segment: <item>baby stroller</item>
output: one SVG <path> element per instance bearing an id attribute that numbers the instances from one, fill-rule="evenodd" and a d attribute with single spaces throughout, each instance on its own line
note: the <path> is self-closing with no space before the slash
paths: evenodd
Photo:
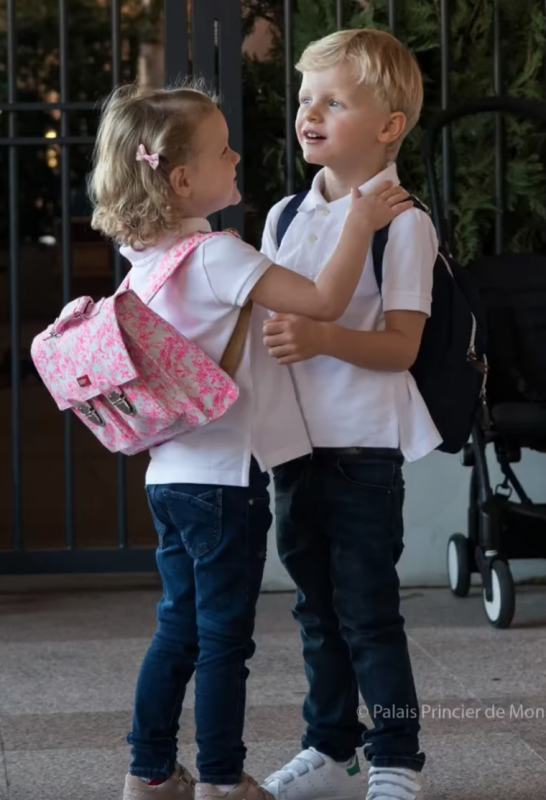
<path id="1" fill-rule="evenodd" d="M 476 418 L 470 441 L 463 450 L 462 463 L 471 469 L 467 536 L 457 532 L 449 538 L 447 560 L 449 585 L 454 595 L 464 597 L 469 593 L 472 573 L 482 575 L 484 611 L 492 625 L 498 628 L 509 628 L 515 611 L 515 589 L 508 559 L 546 558 L 546 503 L 531 502 L 511 465 L 520 462 L 523 448 L 546 452 L 546 254 L 501 254 L 479 257 L 468 267 L 476 281 L 485 311 L 488 342 L 487 410 Z M 440 133 L 445 126 L 468 115 L 485 112 L 511 113 L 540 120 L 546 124 L 546 104 L 504 96 L 474 100 L 440 113 L 432 122 L 422 141 L 421 150 L 426 166 L 434 222 L 443 248 L 450 251 L 434 163 L 436 147 Z M 496 489 L 492 488 L 486 455 L 487 446 L 492 444 L 504 480 Z"/>

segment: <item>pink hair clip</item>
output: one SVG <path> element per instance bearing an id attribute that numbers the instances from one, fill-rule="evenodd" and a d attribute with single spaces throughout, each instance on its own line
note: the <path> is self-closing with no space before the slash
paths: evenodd
<path id="1" fill-rule="evenodd" d="M 140 144 L 137 151 L 136 158 L 137 161 L 145 161 L 150 165 L 152 169 L 156 170 L 159 165 L 159 153 L 152 154 L 148 154 L 144 145 Z"/>

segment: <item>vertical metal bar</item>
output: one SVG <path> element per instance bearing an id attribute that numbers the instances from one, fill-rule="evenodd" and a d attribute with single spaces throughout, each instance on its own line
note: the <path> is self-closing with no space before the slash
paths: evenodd
<path id="1" fill-rule="evenodd" d="M 396 0 L 388 0 L 388 22 L 390 30 L 393 35 L 396 33 L 396 8 L 395 4 Z"/>
<path id="2" fill-rule="evenodd" d="M 111 39 L 112 79 L 113 87 L 119 86 L 121 80 L 121 15 L 120 0 L 111 0 Z"/>
<path id="3" fill-rule="evenodd" d="M 174 84 L 181 78 L 188 74 L 189 68 L 188 33 L 187 3 L 180 0 L 164 0 L 164 75 L 165 87 Z"/>
<path id="4" fill-rule="evenodd" d="M 208 85 L 218 91 L 218 82 L 216 58 L 216 32 L 217 10 L 215 0 L 209 0 L 205 2 L 193 0 L 191 8 L 192 43 L 192 54 L 193 76 L 203 78 Z M 215 214 L 208 218 L 213 230 L 220 230 L 221 222 L 220 214 Z"/>
<path id="5" fill-rule="evenodd" d="M 70 154 L 68 145 L 61 144 L 61 215 L 62 247 L 62 288 L 63 304 L 70 302 L 71 288 L 71 256 L 70 225 Z M 69 410 L 64 413 L 64 458 L 65 480 L 65 543 L 67 548 L 74 549 L 74 517 L 73 450 L 72 414 Z M 68 102 L 69 89 L 68 82 L 68 15 L 67 0 L 59 0 L 60 71 L 60 100 L 63 104 Z M 61 111 L 61 137 L 69 136 L 69 120 L 67 111 Z"/>
<path id="6" fill-rule="evenodd" d="M 504 242 L 504 212 L 505 208 L 504 185 L 504 123 L 502 115 L 498 112 L 495 116 L 495 204 L 496 208 L 495 219 L 495 251 L 497 255 L 503 252 Z M 501 28 L 500 5 L 499 0 L 495 0 L 494 9 L 494 41 L 493 45 L 494 69 L 494 90 L 496 95 L 502 95 L 503 91 Z"/>
<path id="7" fill-rule="evenodd" d="M 124 457 L 118 453 L 116 465 L 117 481 L 117 526 L 118 546 L 123 549 L 127 544 L 127 516 L 126 493 L 126 466 Z M 111 40 L 112 78 L 113 88 L 121 84 L 121 73 L 122 69 L 121 54 L 121 13 L 120 0 L 111 0 Z M 123 280 L 122 260 L 118 247 L 114 247 L 114 284 L 116 289 Z"/>
<path id="8" fill-rule="evenodd" d="M 289 195 L 294 193 L 295 177 L 295 141 L 294 112 L 294 64 L 293 41 L 293 0 L 284 0 L 285 53 L 285 98 L 286 120 L 285 126 L 286 130 L 286 193 Z"/>
<path id="9" fill-rule="evenodd" d="M 450 59 L 450 25 L 449 0 L 441 0 L 441 101 L 442 109 L 448 108 L 450 91 L 449 81 Z M 444 213 L 448 238 L 451 242 L 451 217 L 450 206 L 452 198 L 452 160 L 450 126 L 445 126 L 442 133 L 443 147 L 443 191 Z"/>
<path id="10" fill-rule="evenodd" d="M 344 15 L 343 0 L 336 0 L 336 24 L 337 30 L 343 29 L 344 21 Z"/>
<path id="11" fill-rule="evenodd" d="M 222 110 L 226 117 L 230 136 L 230 144 L 235 151 L 243 155 L 242 44 L 242 17 L 241 0 L 221 0 L 217 5 L 218 61 L 218 80 L 222 103 Z M 223 228 L 235 228 L 243 237 L 245 220 L 243 203 L 224 209 L 221 214 L 221 223 Z M 243 177 L 243 166 L 241 161 L 237 169 L 238 188 L 244 196 Z"/>
<path id="12" fill-rule="evenodd" d="M 212 2 L 194 2 L 192 4 L 192 52 L 193 72 L 194 76 L 202 78 L 217 89 L 215 63 L 215 8 Z"/>
<path id="13" fill-rule="evenodd" d="M 19 274 L 19 189 L 18 152 L 15 144 L 9 147 L 9 230 L 10 234 L 9 257 L 10 285 L 10 316 L 11 364 L 11 450 L 12 500 L 12 547 L 17 551 L 23 547 L 21 517 L 21 463 L 20 440 L 20 383 Z M 17 88 L 16 30 L 16 0 L 7 0 L 7 35 L 8 101 L 13 104 L 16 100 Z M 8 121 L 8 134 L 11 139 L 16 137 L 16 113 L 10 111 Z"/>

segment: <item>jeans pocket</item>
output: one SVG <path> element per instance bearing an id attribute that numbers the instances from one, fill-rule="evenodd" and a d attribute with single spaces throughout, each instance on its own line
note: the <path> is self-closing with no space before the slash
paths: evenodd
<path id="1" fill-rule="evenodd" d="M 205 491 L 201 488 L 198 493 L 192 493 L 184 490 L 181 485 L 180 489 L 170 487 L 164 489 L 164 498 L 173 524 L 179 532 L 185 548 L 189 555 L 194 558 L 201 558 L 215 548 L 220 541 L 222 533 L 222 488 L 217 488 Z"/>
<path id="2" fill-rule="evenodd" d="M 392 493 L 394 486 L 397 469 L 396 465 L 391 462 L 364 462 L 349 458 L 340 458 L 336 463 L 336 469 L 346 482 L 362 489 Z"/>

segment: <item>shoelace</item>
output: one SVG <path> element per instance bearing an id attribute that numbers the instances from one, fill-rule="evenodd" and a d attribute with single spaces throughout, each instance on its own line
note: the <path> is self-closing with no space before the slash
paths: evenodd
<path id="1" fill-rule="evenodd" d="M 304 750 L 290 762 L 283 767 L 269 776 L 265 783 L 266 786 L 279 779 L 283 785 L 285 784 L 325 764 L 325 759 L 317 752 L 313 750 Z"/>
<path id="2" fill-rule="evenodd" d="M 417 800 L 418 793 L 420 792 L 420 785 L 412 778 L 415 774 L 413 771 L 405 769 L 371 767 L 369 774 L 369 788 L 366 800 L 399 800 Z"/>

